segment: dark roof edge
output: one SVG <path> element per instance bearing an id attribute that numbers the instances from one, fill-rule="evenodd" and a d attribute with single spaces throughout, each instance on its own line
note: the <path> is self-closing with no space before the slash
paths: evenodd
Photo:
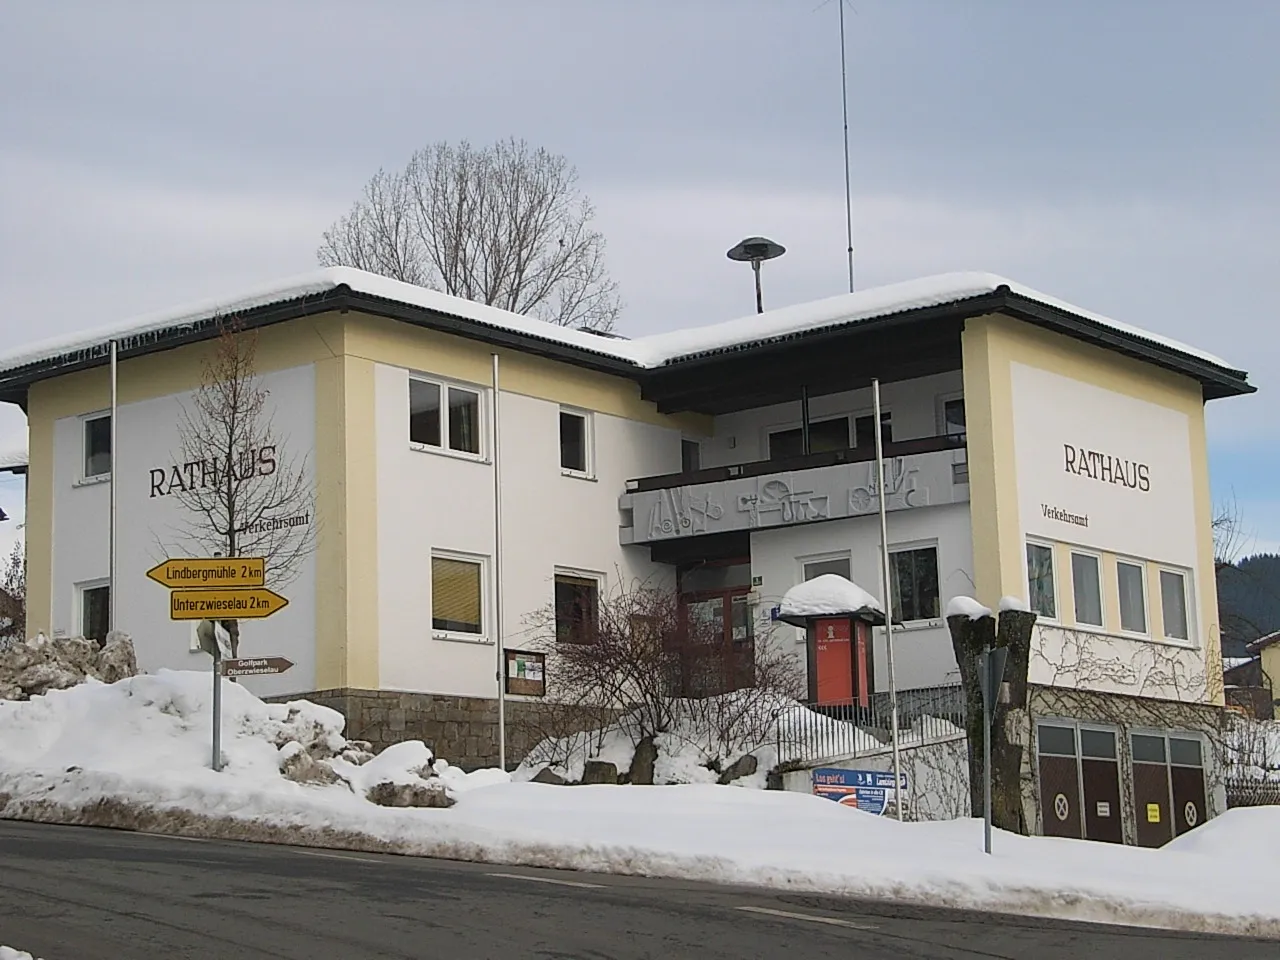
<path id="1" fill-rule="evenodd" d="M 136 334 L 117 337 L 119 359 L 127 359 L 176 348 L 215 337 L 219 326 L 233 316 L 249 330 L 327 312 L 352 310 L 404 322 L 571 363 L 603 372 L 633 377 L 641 369 L 625 360 L 524 333 L 494 327 L 460 316 L 352 290 L 347 284 L 340 284 L 328 290 L 237 311 L 229 311 Z M 35 362 L 0 375 L 0 402 L 25 403 L 26 390 L 35 382 L 103 365 L 110 360 L 109 341 Z"/>

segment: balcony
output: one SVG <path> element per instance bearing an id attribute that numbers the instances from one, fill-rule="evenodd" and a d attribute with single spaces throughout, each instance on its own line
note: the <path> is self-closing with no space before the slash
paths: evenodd
<path id="1" fill-rule="evenodd" d="M 619 502 L 623 519 L 619 538 L 622 544 L 641 544 L 712 534 L 770 528 L 864 516 L 878 511 L 879 498 L 874 451 L 863 447 L 776 460 L 754 462 L 632 480 Z M 968 501 L 968 480 L 964 436 L 935 436 L 885 444 L 887 482 L 886 510 L 898 510 Z"/>

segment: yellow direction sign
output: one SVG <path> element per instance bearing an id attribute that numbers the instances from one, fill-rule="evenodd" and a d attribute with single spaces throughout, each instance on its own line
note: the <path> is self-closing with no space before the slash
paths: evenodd
<path id="1" fill-rule="evenodd" d="M 164 586 L 172 588 L 263 587 L 265 580 L 265 562 L 263 558 L 181 558 L 166 560 L 147 571 L 148 577 Z"/>
<path id="2" fill-rule="evenodd" d="M 256 619 L 268 617 L 289 604 L 286 598 L 268 589 L 260 588 L 216 589 L 177 589 L 170 594 L 170 620 L 223 620 Z"/>

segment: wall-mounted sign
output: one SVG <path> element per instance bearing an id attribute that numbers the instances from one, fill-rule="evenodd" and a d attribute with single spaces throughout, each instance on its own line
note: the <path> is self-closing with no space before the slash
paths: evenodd
<path id="1" fill-rule="evenodd" d="M 524 696 L 545 696 L 546 689 L 545 672 L 545 654 L 540 653 L 507 649 L 505 653 L 506 662 L 505 681 L 505 689 L 508 694 Z"/>

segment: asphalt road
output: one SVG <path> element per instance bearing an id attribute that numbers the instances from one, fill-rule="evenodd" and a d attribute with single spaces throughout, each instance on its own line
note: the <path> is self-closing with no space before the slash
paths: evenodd
<path id="1" fill-rule="evenodd" d="M 1277 960 L 1280 944 L 766 892 L 752 889 L 242 843 L 188 840 L 116 831 L 0 821 L 0 942 L 48 960 L 257 960 L 261 958 L 371 960 L 390 958 L 657 960 L 742 958 L 966 960 L 1000 958 L 1047 960 Z"/>

